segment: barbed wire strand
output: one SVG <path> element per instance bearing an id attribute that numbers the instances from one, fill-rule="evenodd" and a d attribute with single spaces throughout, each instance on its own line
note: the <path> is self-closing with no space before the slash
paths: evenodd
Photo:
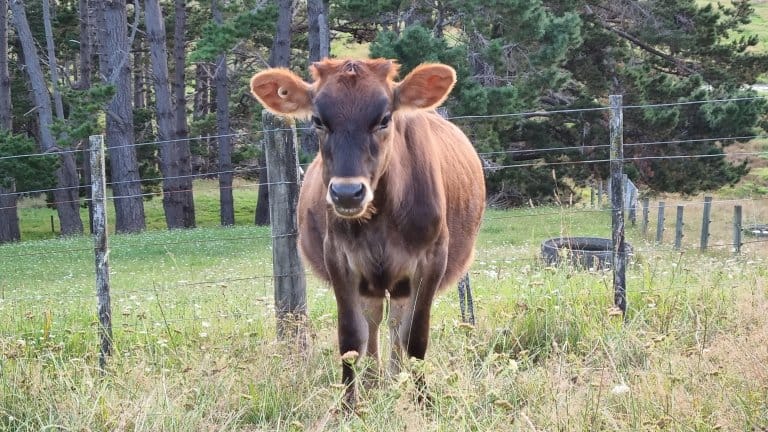
<path id="1" fill-rule="evenodd" d="M 310 130 L 312 127 L 298 127 L 294 128 L 279 128 L 256 130 L 223 134 L 199 136 L 166 140 L 158 140 L 108 147 L 107 149 L 115 149 L 191 141 L 206 140 L 228 137 L 239 137 L 264 133 L 273 131 Z M 610 110 L 609 106 L 548 110 L 531 110 L 514 113 L 456 116 L 447 117 L 448 120 L 479 119 L 490 119 L 508 117 L 541 116 L 556 114 L 602 111 Z M 747 97 L 714 99 L 706 100 L 684 101 L 664 103 L 632 105 L 624 105 L 621 109 L 652 108 L 701 104 L 759 100 L 768 98 L 768 96 L 753 96 Z M 53 152 L 47 152 L 2 156 L 0 160 L 28 157 L 51 155 L 62 153 L 86 151 L 88 149 L 67 149 Z"/>
<path id="2" fill-rule="evenodd" d="M 260 171 L 266 169 L 266 167 L 255 167 L 241 169 L 175 176 L 150 178 L 110 182 L 106 185 L 112 185 L 134 183 L 140 183 L 152 181 L 161 181 L 178 179 L 197 178 L 201 178 L 226 174 L 235 174 L 246 171 L 251 172 Z M 768 151 L 757 151 L 755 152 L 735 152 L 727 154 L 705 154 L 683 155 L 653 156 L 630 157 L 621 159 L 624 161 L 634 161 L 668 159 L 710 158 L 715 157 L 738 156 L 761 156 L 768 155 Z M 491 166 L 484 167 L 485 171 L 495 171 L 503 169 L 523 167 L 539 167 L 582 164 L 603 163 L 607 163 L 611 161 L 610 159 L 598 159 L 594 160 L 566 161 L 521 163 L 507 165 Z M 61 190 L 76 189 L 86 189 L 92 187 L 89 185 L 77 185 L 79 186 L 41 189 L 29 191 L 6 193 L 1 195 L 21 195 L 26 194 L 30 195 Z M 143 196 L 157 195 L 157 193 L 138 195 L 129 195 L 113 197 L 112 199 L 122 199 Z M 75 200 L 60 202 L 65 203 L 73 202 Z M 188 192 L 188 190 L 177 191 L 179 192 Z M 168 191 L 168 193 L 175 193 L 176 191 Z M 520 152 L 529 152 L 527 149 Z M 265 186 L 271 183 L 264 183 Z M 2 209 L 9 208 L 4 206 Z"/>

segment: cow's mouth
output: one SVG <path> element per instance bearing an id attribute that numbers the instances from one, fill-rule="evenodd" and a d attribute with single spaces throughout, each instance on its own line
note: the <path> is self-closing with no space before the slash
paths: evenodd
<path id="1" fill-rule="evenodd" d="M 366 221 L 370 219 L 376 213 L 376 209 L 371 202 L 366 205 L 361 207 L 347 207 L 331 206 L 336 216 L 340 217 L 340 218 L 349 220 Z"/>
<path id="2" fill-rule="evenodd" d="M 366 212 L 366 208 L 361 206 L 362 207 L 347 207 L 333 206 L 333 209 L 336 214 L 342 218 L 355 219 L 362 217 Z"/>

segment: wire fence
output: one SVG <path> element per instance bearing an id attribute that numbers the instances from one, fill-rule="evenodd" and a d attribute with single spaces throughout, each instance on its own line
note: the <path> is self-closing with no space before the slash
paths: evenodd
<path id="1" fill-rule="evenodd" d="M 184 246 L 222 248 L 238 244 L 233 255 L 225 254 L 204 269 L 229 265 L 228 261 L 244 261 L 243 252 L 262 259 L 258 269 L 239 263 L 231 277 L 191 277 L 182 269 L 173 271 L 169 281 L 159 286 L 156 281 L 126 282 L 131 278 L 117 279 L 131 288 L 114 287 L 112 294 L 118 308 L 122 302 L 131 302 L 133 297 L 152 297 L 152 301 L 143 305 L 139 313 L 134 308 L 121 319 L 122 310 L 114 311 L 116 329 L 159 327 L 162 333 L 168 325 L 222 320 L 264 319 L 274 306 L 269 296 L 275 278 L 295 276 L 311 277 L 310 273 L 272 275 L 267 252 L 271 239 L 297 235 L 292 233 L 277 236 L 260 231 L 243 235 L 230 235 L 225 230 L 216 232 L 214 237 L 170 239 L 171 235 L 153 239 L 127 236 L 112 242 L 112 263 L 117 275 L 132 268 L 136 260 L 150 266 L 155 255 L 141 256 L 151 249 L 163 250 L 162 265 L 171 265 Z M 82 316 L 83 312 L 67 310 L 66 302 L 93 303 L 95 296 L 92 287 L 92 247 L 86 241 L 42 242 L 27 250 L 22 245 L 0 246 L 0 254 L 11 253 L 15 263 L 40 261 L 39 268 L 44 269 L 52 259 L 60 265 L 76 263 L 79 274 L 72 276 L 74 287 L 53 283 L 59 291 L 51 293 L 42 281 L 12 279 L 20 286 L 10 286 L 0 277 L 0 312 L 11 310 L 18 312 L 15 326 L 0 327 L 0 338 L 36 338 L 43 332 L 38 322 L 48 312 L 64 326 L 71 324 L 67 317 L 71 314 Z M 713 242 L 707 245 L 714 253 L 729 254 L 737 245 L 745 256 L 759 256 L 768 238 L 752 237 L 736 241 L 731 238 L 734 221 L 729 217 L 733 205 L 744 206 L 744 225 L 768 222 L 767 196 L 705 200 L 698 198 L 677 201 L 675 205 L 691 208 L 712 205 L 715 209 L 711 223 L 720 227 L 711 231 Z M 487 211 L 483 224 L 487 227 L 512 221 L 528 222 L 561 219 L 560 227 L 567 231 L 576 229 L 572 221 L 589 218 L 602 225 L 590 235 L 610 235 L 609 216 L 614 209 L 582 198 L 573 205 L 547 206 L 511 211 Z M 539 242 L 531 240 L 515 250 L 479 250 L 472 270 L 474 274 L 495 269 L 529 266 L 548 267 L 539 255 Z M 675 248 L 667 238 L 657 242 L 638 225 L 628 230 L 634 253 L 651 255 L 700 252 L 700 245 L 689 240 Z M 142 184 L 182 179 L 196 180 L 221 176 L 258 173 L 266 167 L 247 167 L 176 176 L 160 176 L 131 180 L 114 180 L 107 182 L 107 187 L 128 183 Z M 607 112 L 611 107 L 600 107 L 539 111 L 480 116 L 457 116 L 448 118 L 458 121 L 472 121 L 599 112 Z M 608 149 L 609 145 L 510 150 L 479 153 L 481 157 L 570 154 L 576 151 Z M 627 148 L 766 139 L 768 134 L 626 143 Z M 570 161 L 541 160 L 484 167 L 486 172 L 576 164 L 608 164 L 612 159 L 600 158 Z M 123 147 L 155 146 L 175 142 L 187 142 L 223 138 L 259 137 L 277 128 L 256 131 L 131 144 Z M 623 109 L 640 109 L 757 100 L 765 97 L 740 98 L 624 106 Z M 224 312 L 208 311 L 190 314 L 208 295 L 233 302 L 232 308 Z M 690 154 L 663 156 L 637 156 L 624 158 L 624 162 L 722 157 L 726 155 L 695 152 Z M 686 238 L 696 239 L 702 224 L 701 213 L 688 212 L 685 220 Z M 62 153 L 84 152 L 88 149 L 63 149 L 58 151 L 0 157 L 0 160 L 34 157 L 48 157 Z M 193 189 L 154 191 L 107 199 L 165 196 L 169 194 L 194 192 Z M 234 184 L 223 188 L 252 190 L 261 186 L 289 184 L 285 182 L 260 183 L 253 181 Z M 85 313 L 81 329 L 67 328 L 70 332 L 94 330 L 93 313 Z M 729 152 L 729 156 L 768 156 L 768 151 Z M 34 195 L 56 191 L 65 188 L 49 188 L 15 193 L 19 195 Z M 664 207 L 660 198 L 648 203 L 647 212 L 657 212 Z M 253 284 L 261 285 L 260 300 L 253 300 Z M 321 289 L 326 302 L 332 303 L 332 293 Z M 165 305 L 180 305 L 177 310 L 162 310 Z M 662 217 L 662 231 L 671 229 Z M 77 202 L 89 203 L 92 198 L 82 197 Z M 30 207 L 23 202 L 17 207 L 22 210 Z M 77 189 L 89 189 L 92 185 L 80 185 Z M 649 220 L 646 225 L 650 232 L 653 225 Z M 23 315 L 25 310 L 33 313 L 31 317 Z M 605 191 L 599 190 L 597 194 L 601 198 Z M 174 280 L 187 277 L 194 280 Z M 668 198 L 666 209 L 672 204 Z"/>

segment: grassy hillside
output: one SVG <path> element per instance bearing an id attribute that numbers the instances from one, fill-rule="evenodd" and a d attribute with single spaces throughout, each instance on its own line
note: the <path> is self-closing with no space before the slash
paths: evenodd
<path id="1" fill-rule="evenodd" d="M 30 199 L 22 199 L 19 203 L 19 212 L 23 242 L 29 240 L 52 239 L 58 237 L 59 227 L 58 217 L 55 209 L 47 207 L 42 197 Z M 220 225 L 220 213 L 218 184 L 216 180 L 195 180 L 193 187 L 195 192 L 195 199 L 196 221 L 198 227 L 215 227 Z M 249 224 L 253 222 L 259 184 L 236 178 L 233 189 L 236 225 Z M 157 196 L 144 202 L 147 230 L 165 229 L 166 225 L 162 208 L 162 196 Z M 114 208 L 112 202 L 108 200 L 108 226 L 114 231 Z M 88 214 L 86 208 L 81 208 L 81 216 L 84 224 L 88 224 Z M 54 229 L 51 231 L 51 216 L 54 220 Z"/>
<path id="2" fill-rule="evenodd" d="M 474 328 L 460 323 L 456 291 L 447 292 L 436 301 L 427 361 L 408 364 L 409 369 L 425 370 L 433 404 L 422 408 L 413 404 L 414 388 L 410 373 L 391 377 L 364 391 L 357 415 L 346 416 L 338 412 L 340 397 L 334 299 L 328 288 L 311 277 L 308 283 L 311 345 L 303 355 L 275 340 L 269 229 L 250 226 L 152 232 L 111 236 L 111 269 L 115 351 L 105 376 L 98 374 L 91 242 L 87 237 L 40 240 L 0 247 L 0 431 L 66 430 L 167 431 L 213 430 L 280 431 L 646 430 L 756 430 L 768 426 L 768 339 L 766 251 L 759 243 L 747 245 L 743 258 L 731 258 L 726 245 L 702 255 L 695 251 L 701 206 L 691 201 L 686 208 L 686 252 L 671 251 L 669 234 L 661 246 L 645 240 L 636 227 L 628 233 L 637 253 L 627 275 L 630 310 L 625 324 L 611 312 L 611 273 L 542 266 L 536 259 L 541 240 L 558 235 L 608 235 L 610 213 L 586 207 L 488 211 L 477 248 L 477 259 L 471 271 L 478 322 Z M 715 202 L 712 245 L 729 241 L 732 202 Z M 745 206 L 745 218 L 768 218 L 768 205 L 754 200 Z M 386 330 L 381 333 L 386 354 Z"/>
<path id="3" fill-rule="evenodd" d="M 752 17 L 752 22 L 745 27 L 745 33 L 751 35 L 753 34 L 758 36 L 760 43 L 756 49 L 763 52 L 768 50 L 768 0 L 752 0 L 752 4 L 755 11 Z M 711 4 L 717 6 L 718 3 L 725 5 L 729 5 L 731 4 L 729 0 L 722 1 L 708 0 L 697 0 L 700 5 Z"/>

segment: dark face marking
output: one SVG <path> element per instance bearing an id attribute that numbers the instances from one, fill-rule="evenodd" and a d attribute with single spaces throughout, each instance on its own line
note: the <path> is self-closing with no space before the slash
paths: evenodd
<path id="1" fill-rule="evenodd" d="M 374 190 L 383 170 L 383 162 L 390 137 L 391 121 L 391 99 L 387 89 L 384 85 L 347 77 L 347 79 L 330 82 L 324 86 L 314 100 L 315 114 L 312 119 L 320 138 L 320 147 L 323 159 L 323 179 L 329 188 L 327 199 L 339 216 L 352 219 L 361 217 L 366 214 L 367 207 L 373 199 Z"/>

